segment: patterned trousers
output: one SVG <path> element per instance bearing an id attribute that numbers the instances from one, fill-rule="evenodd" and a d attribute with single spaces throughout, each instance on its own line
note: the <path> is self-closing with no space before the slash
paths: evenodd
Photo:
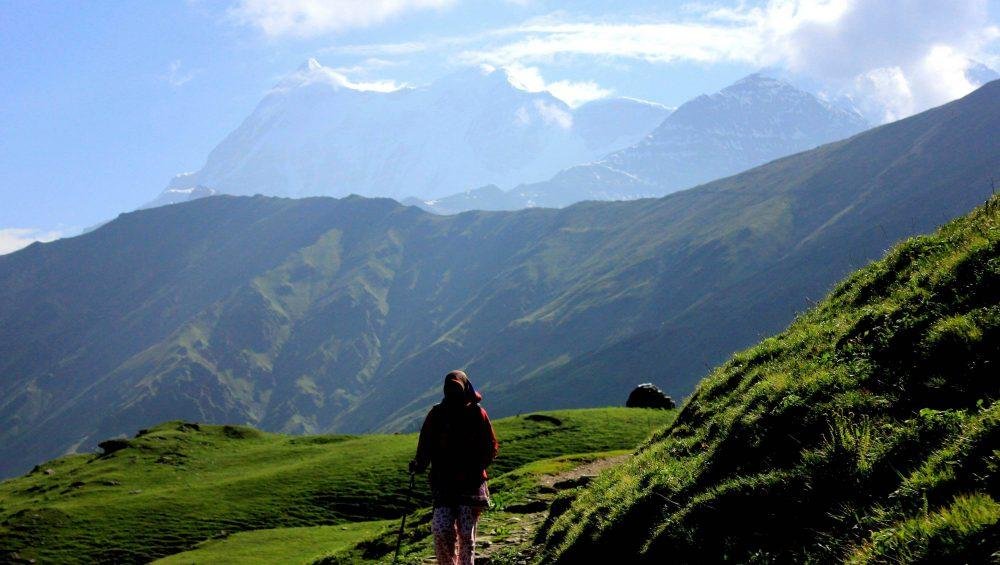
<path id="1" fill-rule="evenodd" d="M 462 505 L 453 507 L 435 507 L 432 520 L 432 531 L 434 536 L 435 554 L 440 565 L 472 565 L 474 561 L 475 539 L 476 526 L 481 512 L 480 508 Z"/>

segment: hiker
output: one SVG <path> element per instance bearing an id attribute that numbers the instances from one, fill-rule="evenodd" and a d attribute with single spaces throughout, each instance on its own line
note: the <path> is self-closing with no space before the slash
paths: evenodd
<path id="1" fill-rule="evenodd" d="M 448 373 L 444 381 L 444 399 L 429 410 L 420 432 L 416 456 L 410 463 L 410 473 L 420 473 L 430 465 L 430 481 L 434 507 L 432 522 L 436 556 L 439 564 L 473 564 L 476 526 L 481 512 L 490 505 L 486 468 L 498 454 L 498 443 L 487 413 L 479 404 L 482 398 L 464 372 L 456 370 Z"/>

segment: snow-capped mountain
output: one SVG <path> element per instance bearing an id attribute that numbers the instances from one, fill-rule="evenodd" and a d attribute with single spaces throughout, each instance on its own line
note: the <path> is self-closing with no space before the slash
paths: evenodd
<path id="1" fill-rule="evenodd" d="M 858 114 L 826 102 L 785 82 L 754 73 L 713 95 L 702 95 L 680 106 L 646 137 L 629 147 L 609 154 L 598 161 L 573 167 L 560 172 L 548 181 L 519 186 L 494 199 L 496 206 L 483 193 L 472 191 L 418 204 L 426 209 L 440 213 L 454 213 L 474 206 L 479 209 L 514 209 L 529 206 L 564 206 L 583 200 L 629 199 L 647 196 L 659 196 L 743 171 L 781 157 L 854 135 L 867 128 L 869 124 Z"/>
<path id="2" fill-rule="evenodd" d="M 783 156 L 813 148 L 822 144 L 851 136 L 867 128 L 868 124 L 861 116 L 830 104 L 785 82 L 754 73 L 715 94 L 700 96 L 684 104 L 645 139 L 633 146 L 610 155 L 601 162 L 611 168 L 624 171 L 656 184 L 662 194 L 739 172 Z"/>
<path id="3" fill-rule="evenodd" d="M 670 110 L 658 104 L 625 98 L 574 110 L 547 92 L 528 92 L 512 82 L 505 71 L 491 68 L 466 69 L 423 87 L 376 92 L 353 83 L 312 59 L 266 94 L 252 114 L 211 152 L 201 170 L 175 177 L 155 204 L 186 200 L 204 191 L 191 192 L 193 187 L 206 187 L 221 193 L 293 196 L 357 194 L 375 196 L 432 198 L 487 184 L 505 187 L 547 179 L 563 168 L 594 159 L 639 140 L 662 122 Z"/>

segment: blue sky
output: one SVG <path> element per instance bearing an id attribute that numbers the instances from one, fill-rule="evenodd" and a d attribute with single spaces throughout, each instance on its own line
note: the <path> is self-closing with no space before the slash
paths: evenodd
<path id="1" fill-rule="evenodd" d="M 806 0 L 627 2 L 528 0 L 241 0 L 188 2 L 0 2 L 0 244 L 0 254 L 32 240 L 73 233 L 152 200 L 175 173 L 199 169 L 209 151 L 250 112 L 270 86 L 312 56 L 354 82 L 377 88 L 424 84 L 464 66 L 485 64 L 506 67 L 532 89 L 548 89 L 574 105 L 607 94 L 633 96 L 676 106 L 699 94 L 713 92 L 757 69 L 768 68 L 812 81 L 831 95 L 849 95 L 885 120 L 896 119 L 963 95 L 975 86 L 966 73 L 974 60 L 998 69 L 998 0 Z"/>

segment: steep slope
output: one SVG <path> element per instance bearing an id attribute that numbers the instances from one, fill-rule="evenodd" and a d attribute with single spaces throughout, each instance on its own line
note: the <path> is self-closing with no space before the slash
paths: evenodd
<path id="1" fill-rule="evenodd" d="M 949 219 L 965 213 L 991 194 L 993 179 L 1000 176 L 997 106 L 1000 102 L 1000 81 L 994 81 L 963 99 L 901 121 L 876 128 L 847 140 L 783 159 L 738 175 L 668 196 L 658 202 L 662 213 L 651 216 L 677 234 L 692 256 L 670 261 L 675 268 L 665 279 L 663 302 L 686 305 L 679 310 L 662 309 L 659 326 L 539 374 L 537 384 L 522 386 L 529 394 L 502 395 L 516 406 L 534 406 L 533 398 L 544 398 L 547 406 L 572 405 L 573 394 L 555 385 L 568 379 L 587 382 L 587 389 L 611 391 L 629 380 L 615 375 L 643 375 L 646 379 L 689 390 L 696 378 L 735 351 L 783 328 L 792 317 L 819 299 L 835 281 L 879 255 L 894 241 L 932 230 Z M 697 288 L 700 295 L 678 300 L 677 290 Z M 963 188 L 955 184 L 961 176 L 970 184 Z"/>
<path id="2" fill-rule="evenodd" d="M 535 206 L 561 207 L 584 200 L 614 200 L 663 195 L 736 173 L 778 158 L 848 137 L 866 129 L 867 123 L 860 116 L 829 104 L 782 81 L 755 73 L 712 95 L 702 95 L 682 105 L 641 141 L 592 163 L 578 165 L 561 172 L 549 180 L 517 186 L 501 195 L 472 191 L 417 204 L 434 213 L 452 213 L 473 209 L 503 210 Z"/>
<path id="3" fill-rule="evenodd" d="M 427 402 L 437 396 L 441 371 L 463 366 L 488 391 L 497 416 L 543 407 L 594 406 L 620 402 L 634 384 L 652 380 L 676 397 L 685 395 L 707 367 L 783 325 L 840 277 L 903 237 L 930 229 L 969 210 L 984 199 L 996 169 L 999 83 L 993 83 L 960 101 L 862 135 L 659 200 L 581 204 L 568 208 L 437 216 L 387 200 L 215 197 L 126 215 L 78 238 L 36 245 L 0 258 L 0 469 L 6 475 L 73 448 L 88 450 L 96 441 L 171 418 L 254 424 L 270 430 L 293 432 L 396 430 L 414 426 Z"/>
<path id="4" fill-rule="evenodd" d="M 346 234 L 365 229 L 358 218 L 373 219 L 399 207 L 390 200 L 288 200 L 216 197 L 188 205 L 127 214 L 91 232 L 53 246 L 35 245 L 0 259 L 2 286 L 0 301 L 0 339 L 4 353 L 0 359 L 0 426 L 4 456 L 3 473 L 56 454 L 80 441 L 85 448 L 96 444 L 94 423 L 130 407 L 126 399 L 151 393 L 148 389 L 111 377 L 126 360 L 157 345 L 174 341 L 180 329 L 301 249 L 315 243 L 336 224 Z M 178 412 L 166 396 L 155 402 L 157 411 L 178 416 L 222 417 L 228 407 L 207 402 L 199 409 L 198 396 L 210 399 L 219 386 L 203 379 L 188 390 L 178 390 L 178 401 L 186 407 Z M 178 389 L 194 377 L 179 374 L 172 376 Z M 244 330 L 251 333 L 268 322 L 262 319 Z M 169 355 L 183 354 L 179 344 Z"/>
<path id="5" fill-rule="evenodd" d="M 384 92 L 364 90 L 312 59 L 268 93 L 251 115 L 212 151 L 200 171 L 177 176 L 151 206 L 183 201 L 203 194 L 190 189 L 201 186 L 229 195 L 342 196 L 353 193 L 372 196 L 432 198 L 491 183 L 506 187 L 547 178 L 562 168 L 590 160 L 634 143 L 660 124 L 670 110 L 658 104 L 619 98 L 599 106 L 581 106 L 579 122 L 572 108 L 546 92 L 529 92 L 516 85 L 504 70 L 470 69 L 447 76 L 427 86 Z M 617 115 L 615 120 L 607 118 L 610 111 Z"/>
<path id="6" fill-rule="evenodd" d="M 856 272 L 780 334 L 734 356 L 704 379 L 673 424 L 649 441 L 630 462 L 603 477 L 556 520 L 548 534 L 548 560 L 568 563 L 610 556 L 629 562 L 835 562 L 950 562 L 983 563 L 996 559 L 1000 544 L 1000 384 L 996 368 L 1000 353 L 1000 199 L 995 196 L 980 208 L 929 236 L 917 237 L 893 249 L 885 258 Z"/>

